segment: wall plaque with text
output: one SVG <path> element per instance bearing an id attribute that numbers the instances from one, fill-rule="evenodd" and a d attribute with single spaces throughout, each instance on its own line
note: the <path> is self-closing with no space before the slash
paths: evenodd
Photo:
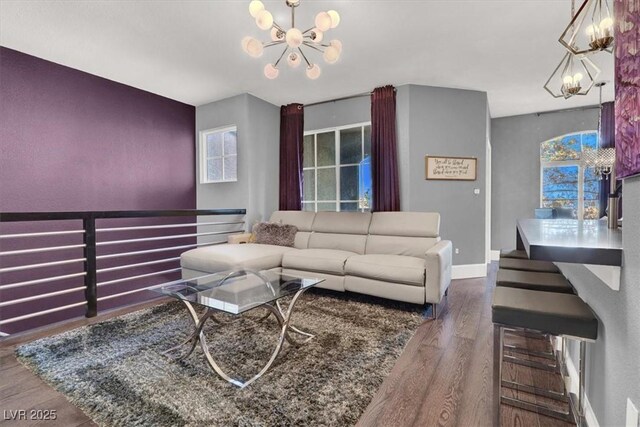
<path id="1" fill-rule="evenodd" d="M 474 181 L 477 177 L 477 158 L 465 157 L 425 156 L 426 180 L 457 180 Z"/>

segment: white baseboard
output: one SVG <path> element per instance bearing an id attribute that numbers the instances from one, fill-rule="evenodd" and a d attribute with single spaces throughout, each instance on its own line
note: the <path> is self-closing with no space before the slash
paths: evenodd
<path id="1" fill-rule="evenodd" d="M 578 391 L 578 386 L 579 378 L 577 370 L 575 366 L 571 357 L 566 357 L 565 363 L 569 376 L 569 382 L 566 386 L 569 391 L 577 395 Z M 585 393 L 584 406 L 585 416 L 585 420 L 588 427 L 599 427 L 599 424 L 591 406 L 586 391 Z"/>
<path id="2" fill-rule="evenodd" d="M 473 278 L 486 277 L 487 273 L 487 265 L 483 263 L 481 264 L 452 265 L 452 279 L 460 279 Z"/>
<path id="3" fill-rule="evenodd" d="M 491 260 L 494 261 L 499 261 L 500 257 L 500 250 L 491 250 Z"/>

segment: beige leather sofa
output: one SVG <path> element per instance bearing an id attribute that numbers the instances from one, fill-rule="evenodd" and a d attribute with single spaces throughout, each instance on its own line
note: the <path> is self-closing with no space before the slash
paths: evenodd
<path id="1" fill-rule="evenodd" d="M 298 229 L 294 247 L 287 247 L 249 243 L 206 246 L 187 251 L 181 255 L 182 278 L 192 278 L 215 272 L 236 268 L 246 268 L 259 270 L 277 269 L 285 273 L 326 279 L 318 287 L 342 291 L 350 291 L 395 300 L 419 304 L 431 303 L 437 305 L 442 299 L 451 281 L 452 247 L 451 241 L 441 240 L 439 234 L 440 215 L 436 213 L 416 212 L 379 212 L 373 213 L 333 212 L 275 211 L 269 221 L 295 225 Z"/>

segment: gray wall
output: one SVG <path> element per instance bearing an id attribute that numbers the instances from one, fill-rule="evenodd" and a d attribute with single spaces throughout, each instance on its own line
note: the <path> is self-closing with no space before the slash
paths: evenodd
<path id="1" fill-rule="evenodd" d="M 499 118 L 491 120 L 492 170 L 492 232 L 491 245 L 494 250 L 515 248 L 515 229 L 516 219 L 533 217 L 535 208 L 539 207 L 540 175 L 540 164 L 539 155 L 540 143 L 557 136 L 577 131 L 594 130 L 598 128 L 599 111 L 595 109 L 573 111 L 562 111 L 538 115 L 533 114 Z"/>
<path id="2" fill-rule="evenodd" d="M 614 291 L 604 284 L 582 265 L 570 264 L 561 264 L 562 271 L 574 285 L 580 297 L 589 304 L 599 319 L 598 339 L 594 344 L 587 344 L 587 395 L 600 426 L 625 426 L 626 399 L 630 397 L 638 409 L 640 405 L 640 213 L 640 177 L 626 179 L 623 184 L 623 207 L 625 214 L 623 231 L 623 246 L 624 266 L 622 270 L 620 290 Z M 571 348 L 575 367 L 577 365 L 577 350 L 575 345 Z"/>
<path id="3" fill-rule="evenodd" d="M 272 211 L 277 210 L 278 200 L 279 141 L 279 108 L 249 94 L 244 94 L 201 106 L 196 108 L 196 156 L 199 156 L 199 131 L 230 125 L 237 125 L 238 134 L 238 181 L 227 183 L 200 184 L 200 172 L 199 157 L 196 157 L 197 168 L 197 208 L 202 209 L 227 208 L 247 208 L 247 227 L 251 227 L 254 221 L 268 218 Z"/>
<path id="4" fill-rule="evenodd" d="M 400 175 L 401 205 L 403 210 L 426 211 L 436 211 L 441 213 L 441 235 L 446 239 L 452 240 L 455 247 L 460 248 L 460 255 L 454 255 L 454 264 L 479 264 L 485 262 L 485 204 L 484 200 L 485 180 L 484 174 L 487 127 L 487 93 L 481 92 L 413 85 L 405 85 L 397 88 L 397 112 L 398 158 Z M 353 99 L 328 103 L 305 108 L 305 130 L 313 130 L 362 122 L 370 120 L 370 101 L 368 96 Z M 478 157 L 478 180 L 471 182 L 444 182 L 426 181 L 424 159 L 425 154 Z M 473 195 L 474 188 L 482 190 L 480 195 Z"/>
<path id="5" fill-rule="evenodd" d="M 453 256 L 454 264 L 485 264 L 485 165 L 487 134 L 487 94 L 482 92 L 423 86 L 410 85 L 409 93 L 409 141 L 400 141 L 400 145 L 408 144 L 409 186 L 405 209 L 413 211 L 437 211 L 441 213 L 441 235 L 445 238 L 453 241 L 453 246 L 461 251 Z M 426 154 L 448 156 L 477 157 L 477 181 L 425 181 L 425 159 Z M 473 194 L 476 188 L 481 190 L 479 195 Z"/>

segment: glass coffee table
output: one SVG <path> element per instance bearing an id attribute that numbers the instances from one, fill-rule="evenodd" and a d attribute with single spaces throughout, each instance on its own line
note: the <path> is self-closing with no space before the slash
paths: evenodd
<path id="1" fill-rule="evenodd" d="M 189 311 L 194 324 L 193 332 L 184 342 L 165 351 L 164 354 L 176 360 L 182 360 L 191 355 L 199 342 L 209 366 L 221 377 L 232 384 L 244 388 L 258 379 L 271 367 L 283 347 L 284 339 L 296 347 L 311 340 L 314 336 L 297 328 L 290 324 L 292 312 L 299 297 L 308 289 L 322 282 L 324 279 L 298 277 L 270 271 L 256 271 L 245 269 L 224 272 L 168 283 L 152 290 L 177 299 L 183 302 Z M 280 331 L 277 344 L 268 362 L 257 374 L 245 381 L 233 378 L 222 370 L 209 352 L 203 328 L 209 318 L 217 324 L 233 323 L 223 321 L 215 316 L 221 312 L 239 316 L 257 308 L 266 308 L 268 313 L 257 321 L 262 321 L 273 315 L 279 323 Z M 289 296 L 293 296 L 287 308 L 283 309 L 280 299 Z M 305 338 L 301 340 L 293 339 L 289 332 L 293 332 Z M 182 349 L 186 347 L 182 354 L 171 356 L 171 354 Z M 198 306 L 203 308 L 199 315 L 197 311 Z"/>

